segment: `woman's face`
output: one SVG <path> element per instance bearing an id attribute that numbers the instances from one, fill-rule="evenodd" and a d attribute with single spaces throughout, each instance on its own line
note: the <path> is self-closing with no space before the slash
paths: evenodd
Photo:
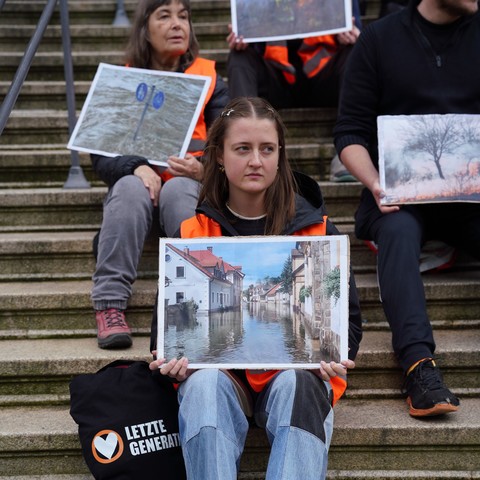
<path id="1" fill-rule="evenodd" d="M 160 69 L 177 68 L 180 56 L 186 53 L 188 49 L 190 38 L 190 28 L 189 15 L 187 10 L 181 2 L 177 0 L 172 0 L 170 4 L 166 4 L 157 8 L 150 16 L 148 20 L 148 28 L 149 40 L 152 50 L 152 69 Z"/>
<path id="2" fill-rule="evenodd" d="M 229 182 L 229 202 L 232 208 L 237 208 L 240 214 L 244 206 L 248 210 L 248 203 L 252 201 L 258 205 L 262 204 L 265 192 L 272 184 L 276 177 L 279 159 L 279 142 L 278 135 L 274 121 L 267 119 L 260 119 L 252 117 L 235 119 L 229 126 L 225 134 L 223 155 L 218 162 L 224 166 L 226 175 Z"/>

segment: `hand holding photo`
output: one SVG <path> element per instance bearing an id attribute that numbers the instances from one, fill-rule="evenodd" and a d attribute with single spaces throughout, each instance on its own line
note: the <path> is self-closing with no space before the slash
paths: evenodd
<path id="1" fill-rule="evenodd" d="M 75 128 L 67 145 L 69 149 L 112 157 L 120 155 L 137 155 L 145 157 L 153 164 L 166 167 L 166 159 L 172 155 L 181 157 L 185 155 L 211 81 L 209 77 L 135 68 L 122 67 L 100 63 Z"/>
<path id="2" fill-rule="evenodd" d="M 348 358 L 348 301 L 349 245 L 347 236 L 296 237 L 282 236 L 262 237 L 226 237 L 187 239 L 160 238 L 158 324 L 158 356 L 168 360 L 185 356 L 189 358 L 189 368 L 319 368 L 321 360 L 339 362 Z"/>
<path id="3" fill-rule="evenodd" d="M 432 114 L 422 115 L 378 116 L 379 172 L 381 185 L 386 194 L 381 202 L 385 205 L 417 203 L 460 202 L 480 202 L 480 115 L 456 114 Z"/>

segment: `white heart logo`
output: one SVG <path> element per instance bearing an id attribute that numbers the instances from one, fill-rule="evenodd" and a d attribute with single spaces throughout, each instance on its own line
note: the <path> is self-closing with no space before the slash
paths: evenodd
<path id="1" fill-rule="evenodd" d="M 100 436 L 96 436 L 94 440 L 94 445 L 97 451 L 105 457 L 111 459 L 117 447 L 118 443 L 118 439 L 116 433 L 110 432 L 105 439 Z"/>

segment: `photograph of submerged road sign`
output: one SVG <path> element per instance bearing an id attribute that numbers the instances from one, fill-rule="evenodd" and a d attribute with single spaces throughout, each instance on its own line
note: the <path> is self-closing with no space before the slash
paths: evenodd
<path id="1" fill-rule="evenodd" d="M 151 70 L 116 66 L 100 63 L 79 118 L 67 146 L 69 149 L 112 157 L 120 155 L 137 155 L 145 157 L 153 164 L 165 166 L 167 158 L 172 155 L 184 157 L 186 152 L 211 81 L 209 77 Z"/>

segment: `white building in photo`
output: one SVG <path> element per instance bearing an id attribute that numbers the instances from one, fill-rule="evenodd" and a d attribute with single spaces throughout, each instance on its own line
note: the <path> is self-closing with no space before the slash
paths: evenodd
<path id="1" fill-rule="evenodd" d="M 165 250 L 164 268 L 165 274 L 165 302 L 167 307 L 189 301 L 193 301 L 197 308 L 199 313 L 207 311 L 215 311 L 235 308 L 240 306 L 244 275 L 241 266 L 234 266 L 213 254 L 213 247 L 209 247 L 205 250 L 192 250 L 188 248 L 181 250 L 170 244 L 167 244 Z"/>

